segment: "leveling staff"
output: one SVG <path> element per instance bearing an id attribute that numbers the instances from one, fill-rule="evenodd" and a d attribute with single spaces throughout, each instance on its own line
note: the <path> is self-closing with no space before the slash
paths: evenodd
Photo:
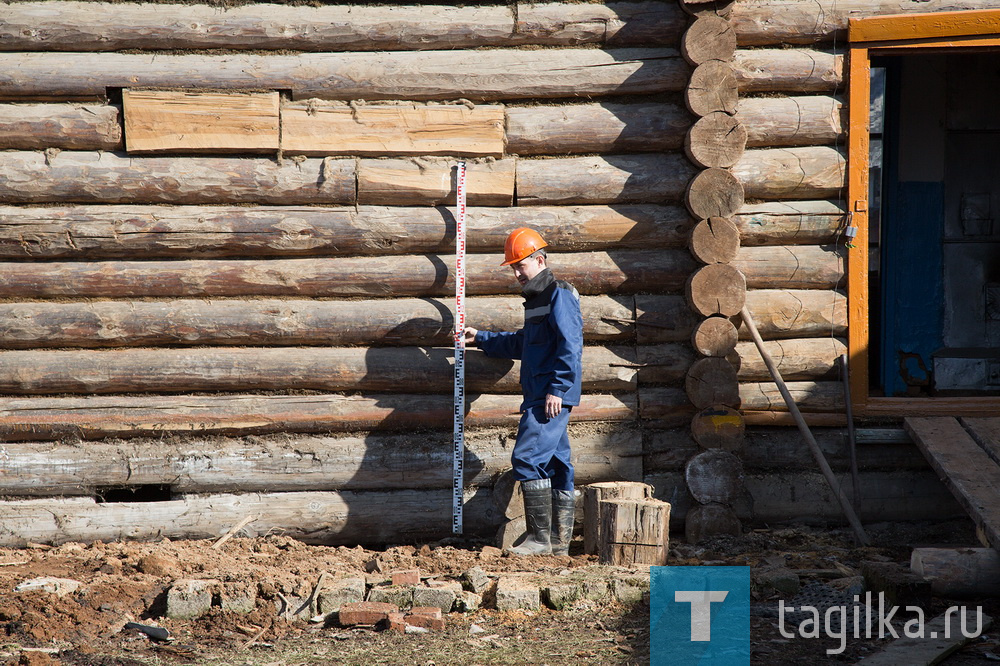
<path id="1" fill-rule="evenodd" d="M 523 397 L 520 409 L 522 413 L 512 457 L 514 478 L 519 481 L 524 501 L 527 532 L 510 550 L 520 555 L 567 554 L 572 535 L 575 502 L 574 477 L 567 426 L 571 409 L 580 402 L 583 340 L 579 294 L 570 284 L 556 279 L 546 265 L 546 243 L 536 231 L 520 227 L 511 232 L 505 241 L 505 265 L 509 265 L 522 288 L 525 312 L 524 327 L 516 332 L 488 332 L 469 327 L 464 330 L 466 344 L 475 344 L 491 357 L 520 359 L 520 381 Z"/>

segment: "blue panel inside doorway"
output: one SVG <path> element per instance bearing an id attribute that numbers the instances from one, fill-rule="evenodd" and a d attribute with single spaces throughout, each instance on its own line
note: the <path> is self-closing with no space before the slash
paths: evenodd
<path id="1" fill-rule="evenodd" d="M 899 182 L 891 209 L 885 211 L 887 216 L 882 247 L 883 317 L 881 382 L 886 395 L 906 395 L 908 386 L 920 386 L 924 382 L 929 389 L 930 378 L 927 372 L 932 366 L 931 354 L 942 346 L 943 328 L 943 263 L 942 242 L 944 223 L 944 184 L 936 182 Z"/>

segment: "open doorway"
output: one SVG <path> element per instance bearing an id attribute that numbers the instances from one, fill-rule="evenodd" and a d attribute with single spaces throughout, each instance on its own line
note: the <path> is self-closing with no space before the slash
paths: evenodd
<path id="1" fill-rule="evenodd" d="M 975 396 L 1000 395 L 1000 96 L 1000 50 L 965 50 L 945 52 L 921 52 L 873 57 L 871 75 L 869 233 L 869 372 L 871 395 L 900 396 Z"/>

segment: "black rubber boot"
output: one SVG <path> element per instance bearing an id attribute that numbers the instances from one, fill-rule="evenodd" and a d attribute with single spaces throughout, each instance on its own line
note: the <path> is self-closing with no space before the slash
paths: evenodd
<path id="1" fill-rule="evenodd" d="M 553 555 L 568 555 L 569 548 L 573 533 L 575 513 L 575 492 L 571 490 L 552 490 L 552 522 L 551 549 Z"/>
<path id="2" fill-rule="evenodd" d="M 549 479 L 521 481 L 521 490 L 524 504 L 526 525 L 527 532 L 511 547 L 510 552 L 519 555 L 547 555 L 551 553 L 550 530 L 552 519 L 551 484 Z"/>

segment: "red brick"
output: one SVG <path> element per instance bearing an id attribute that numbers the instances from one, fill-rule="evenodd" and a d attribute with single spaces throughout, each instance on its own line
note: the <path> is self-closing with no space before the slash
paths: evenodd
<path id="1" fill-rule="evenodd" d="M 420 615 L 432 617 L 436 619 L 442 619 L 442 609 L 438 607 L 428 607 L 413 607 L 407 612 L 412 615 Z"/>
<path id="2" fill-rule="evenodd" d="M 341 625 L 346 626 L 362 624 L 373 625 L 388 618 L 389 613 L 399 612 L 398 606 L 389 603 L 364 601 L 347 603 L 343 604 L 339 612 L 339 621 Z"/>
<path id="3" fill-rule="evenodd" d="M 420 585 L 420 569 L 408 569 L 406 570 L 400 570 L 392 572 L 392 585 Z"/>
<path id="4" fill-rule="evenodd" d="M 426 628 L 432 631 L 443 631 L 445 628 L 445 620 L 442 618 L 436 618 L 429 615 L 415 615 L 411 613 L 405 616 L 405 623 L 411 626 Z"/>
<path id="5" fill-rule="evenodd" d="M 396 633 L 405 634 L 406 623 L 405 620 L 405 614 L 401 612 L 393 612 L 388 614 L 388 630 Z"/>

